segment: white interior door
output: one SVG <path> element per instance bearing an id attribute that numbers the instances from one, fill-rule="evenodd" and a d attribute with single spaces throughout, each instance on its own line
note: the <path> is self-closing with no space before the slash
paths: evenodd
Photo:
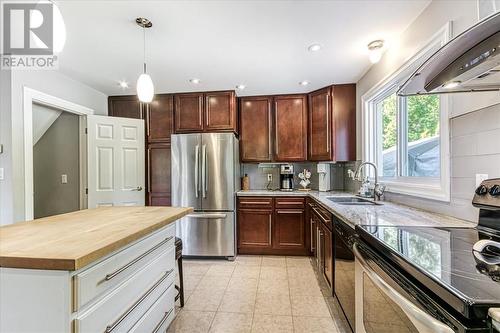
<path id="1" fill-rule="evenodd" d="M 145 151 L 144 120 L 90 115 L 87 118 L 88 140 L 87 144 L 88 158 L 88 208 L 93 208 L 101 206 L 143 206 L 145 202 Z"/>

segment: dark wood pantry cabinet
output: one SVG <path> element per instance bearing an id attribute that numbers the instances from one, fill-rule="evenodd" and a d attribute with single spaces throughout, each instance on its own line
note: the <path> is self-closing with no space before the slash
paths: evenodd
<path id="1" fill-rule="evenodd" d="M 237 120 L 236 99 L 234 91 L 215 91 L 217 92 L 194 93 L 189 93 L 175 94 L 175 109 L 174 113 L 175 133 L 219 132 L 229 132 L 227 131 L 237 132 Z"/>
<path id="2" fill-rule="evenodd" d="M 244 97 L 240 98 L 239 103 L 240 137 L 240 158 L 241 162 L 269 162 L 273 160 L 272 141 L 272 97 L 264 96 L 256 97 Z"/>

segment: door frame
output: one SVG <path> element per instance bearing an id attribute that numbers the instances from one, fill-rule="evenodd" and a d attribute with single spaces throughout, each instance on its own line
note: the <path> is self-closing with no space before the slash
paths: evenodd
<path id="1" fill-rule="evenodd" d="M 79 122 L 80 132 L 84 136 L 85 134 L 86 122 L 83 118 L 87 115 L 94 115 L 94 110 L 84 106 L 56 97 L 28 87 L 24 86 L 23 91 L 24 133 L 24 190 L 25 220 L 32 220 L 34 217 L 34 196 L 33 173 L 33 126 L 32 122 L 33 116 L 33 103 L 34 103 L 72 113 L 80 116 Z M 80 136 L 79 144 L 80 166 L 80 208 L 86 208 L 85 192 L 86 182 L 86 140 Z"/>

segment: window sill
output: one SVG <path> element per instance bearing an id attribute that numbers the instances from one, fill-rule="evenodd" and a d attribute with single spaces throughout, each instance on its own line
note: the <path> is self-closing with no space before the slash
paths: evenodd
<path id="1" fill-rule="evenodd" d="M 435 183 L 414 183 L 399 181 L 391 181 L 381 180 L 380 183 L 387 186 L 386 192 L 399 194 L 422 198 L 432 200 L 444 202 L 450 202 L 450 191 L 439 184 Z"/>

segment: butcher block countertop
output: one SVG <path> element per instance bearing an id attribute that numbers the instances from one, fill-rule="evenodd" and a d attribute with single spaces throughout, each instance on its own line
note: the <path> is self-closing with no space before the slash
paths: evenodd
<path id="1" fill-rule="evenodd" d="M 0 227 L 0 267 L 74 271 L 80 269 L 125 246 L 175 221 L 192 212 L 193 208 L 169 207 L 102 207 L 90 209 L 28 221 Z"/>

